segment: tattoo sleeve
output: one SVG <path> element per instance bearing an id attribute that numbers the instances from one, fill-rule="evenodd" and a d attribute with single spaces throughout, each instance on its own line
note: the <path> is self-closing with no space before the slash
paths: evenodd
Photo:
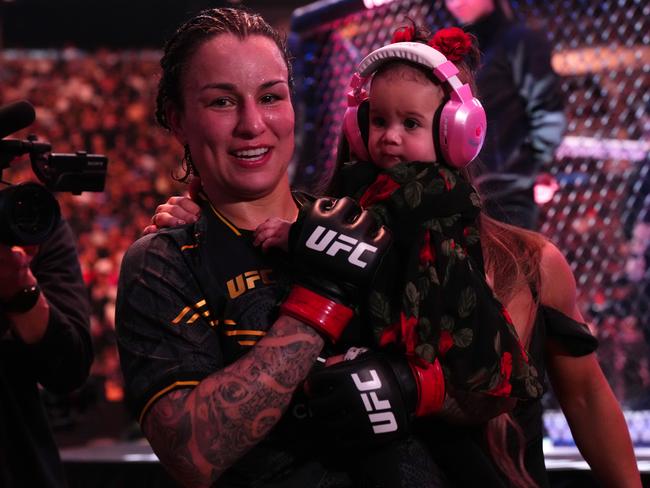
<path id="1" fill-rule="evenodd" d="M 323 339 L 311 328 L 294 319 L 282 315 L 250 352 L 229 366 L 209 376 L 193 389 L 174 390 L 157 401 L 144 419 L 143 429 L 154 450 L 167 469 L 185 486 L 209 486 L 227 469 L 251 448 L 263 439 L 279 420 L 290 402 L 293 392 L 307 375 L 323 346 Z"/>

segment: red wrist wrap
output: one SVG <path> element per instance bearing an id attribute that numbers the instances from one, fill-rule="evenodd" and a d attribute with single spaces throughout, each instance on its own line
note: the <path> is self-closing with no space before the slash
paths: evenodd
<path id="1" fill-rule="evenodd" d="M 445 396 L 445 383 L 443 373 L 438 359 L 436 359 L 433 364 L 422 361 L 409 360 L 409 364 L 415 376 L 418 387 L 418 403 L 416 409 L 416 417 L 424 416 L 438 412 L 442 408 Z"/>
<path id="2" fill-rule="evenodd" d="M 334 342 L 338 340 L 354 313 L 352 309 L 298 285 L 294 285 L 290 291 L 289 295 L 280 308 L 280 313 L 298 319 L 311 326 Z"/>

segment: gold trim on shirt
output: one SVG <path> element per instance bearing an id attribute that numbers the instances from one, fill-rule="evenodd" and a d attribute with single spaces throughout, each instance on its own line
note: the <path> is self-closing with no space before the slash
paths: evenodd
<path id="1" fill-rule="evenodd" d="M 247 335 L 262 336 L 266 335 L 266 331 L 256 330 L 228 330 L 230 331 L 225 331 L 224 334 L 228 336 L 243 335 Z"/>
<path id="2" fill-rule="evenodd" d="M 188 306 L 184 307 L 178 315 L 172 320 L 172 324 L 177 325 L 181 322 L 186 315 L 193 309 L 198 311 L 198 313 L 194 313 L 187 322 L 187 324 L 191 324 L 198 319 L 200 313 L 201 314 L 206 317 L 209 317 L 209 310 L 202 312 L 199 310 L 207 304 L 206 300 L 203 299 L 196 303 L 192 306 Z"/>
<path id="3" fill-rule="evenodd" d="M 142 410 L 138 420 L 140 425 L 141 425 L 145 415 L 153 403 L 163 395 L 173 389 L 178 387 L 191 386 L 195 386 L 199 384 L 199 381 L 177 381 L 161 390 L 150 398 L 145 405 Z"/>
<path id="4" fill-rule="evenodd" d="M 217 218 L 218 218 L 238 236 L 241 236 L 241 234 L 237 227 L 232 223 L 213 206 L 211 202 L 208 201 L 210 207 Z"/>

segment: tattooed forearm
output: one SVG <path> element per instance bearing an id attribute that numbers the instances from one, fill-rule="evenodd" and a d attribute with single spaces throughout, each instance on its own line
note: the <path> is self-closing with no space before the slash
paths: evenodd
<path id="1" fill-rule="evenodd" d="M 293 392 L 307 375 L 323 345 L 323 339 L 312 329 L 291 318 L 281 317 L 249 353 L 227 367 L 206 378 L 194 390 L 183 390 L 170 393 L 154 404 L 144 424 L 146 434 L 160 459 L 184 485 L 198 486 L 209 485 L 246 452 L 264 438 L 281 417 L 291 399 Z"/>
<path id="2" fill-rule="evenodd" d="M 192 433 L 190 414 L 184 410 L 185 403 L 192 390 L 183 389 L 170 392 L 159 400 L 149 414 L 144 418 L 143 429 L 150 443 L 161 462 L 172 474 L 175 478 L 185 485 L 192 486 L 200 486 L 202 477 L 196 468 L 189 446 Z"/>
<path id="3" fill-rule="evenodd" d="M 202 382 L 196 390 L 196 441 L 201 454 L 221 473 L 249 449 L 260 441 L 277 422 L 290 402 L 294 390 L 306 377 L 323 345 L 322 338 L 311 329 L 292 319 L 282 318 L 250 353 L 215 376 L 213 382 Z"/>

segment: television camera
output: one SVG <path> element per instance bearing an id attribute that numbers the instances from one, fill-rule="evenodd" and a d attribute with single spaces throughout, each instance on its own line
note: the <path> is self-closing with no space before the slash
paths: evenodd
<path id="1" fill-rule="evenodd" d="M 0 191 L 0 243 L 7 245 L 36 245 L 44 242 L 56 227 L 60 219 L 60 206 L 51 192 L 67 192 L 78 195 L 85 191 L 102 192 L 104 189 L 108 160 L 104 154 L 87 154 L 84 150 L 73 153 L 51 153 L 51 143 L 39 141 L 35 135 L 28 135 L 27 140 L 13 139 L 5 139 L 6 136 L 30 126 L 35 121 L 35 109 L 29 102 L 22 100 L 0 107 L 0 182 L 8 186 Z M 9 167 L 14 159 L 25 154 L 29 154 L 32 170 L 43 185 L 32 182 L 12 184 L 2 180 L 2 171 Z"/>

